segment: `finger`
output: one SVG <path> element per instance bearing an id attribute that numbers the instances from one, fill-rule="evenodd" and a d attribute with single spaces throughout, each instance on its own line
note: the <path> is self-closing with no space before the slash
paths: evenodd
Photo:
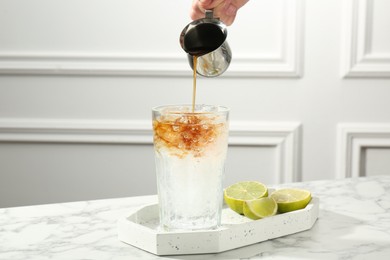
<path id="1" fill-rule="evenodd" d="M 196 19 L 204 18 L 205 10 L 211 10 L 217 8 L 221 9 L 225 2 L 231 2 L 231 0 L 193 0 L 191 8 L 190 16 L 193 20 Z M 214 17 L 218 17 L 220 16 L 216 16 Z"/>
<path id="2" fill-rule="evenodd" d="M 198 6 L 202 9 L 208 9 L 206 10 L 217 8 L 215 7 L 219 6 L 225 2 L 227 0 L 198 0 Z"/>
<path id="3" fill-rule="evenodd" d="M 222 22 L 229 26 L 230 25 L 233 23 L 237 12 L 237 8 L 233 5 L 231 0 L 226 0 L 226 1 L 217 6 L 213 9 L 214 11 L 214 17 L 218 17 Z"/>
<path id="4" fill-rule="evenodd" d="M 236 16 L 237 10 L 238 10 L 237 7 L 232 4 L 229 4 L 225 6 L 225 14 L 228 16 Z"/>
<path id="5" fill-rule="evenodd" d="M 238 9 L 235 5 L 235 0 L 193 0 L 190 14 L 190 18 L 194 20 L 204 18 L 204 14 L 206 9 L 213 9 L 214 17 L 217 17 L 228 26 L 234 22 Z M 244 0 L 239 0 L 242 1 Z"/>
<path id="6" fill-rule="evenodd" d="M 204 18 L 204 9 L 201 9 L 199 6 L 199 0 L 194 0 L 191 7 L 190 14 L 191 19 L 194 20 Z"/>

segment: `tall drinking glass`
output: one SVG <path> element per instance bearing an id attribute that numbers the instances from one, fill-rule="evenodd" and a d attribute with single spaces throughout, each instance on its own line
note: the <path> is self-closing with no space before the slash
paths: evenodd
<path id="1" fill-rule="evenodd" d="M 228 117 L 229 111 L 226 107 L 206 105 L 196 105 L 193 113 L 191 105 L 170 105 L 153 108 L 153 120 L 154 142 L 160 221 L 160 226 L 166 231 L 179 230 L 188 230 L 211 229 L 217 228 L 220 224 L 223 195 L 222 181 L 224 173 L 224 167 L 226 159 L 228 141 Z"/>

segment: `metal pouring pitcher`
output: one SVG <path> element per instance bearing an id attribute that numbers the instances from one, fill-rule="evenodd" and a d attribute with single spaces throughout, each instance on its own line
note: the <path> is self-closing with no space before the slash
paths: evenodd
<path id="1" fill-rule="evenodd" d="M 198 57 L 196 70 L 198 74 L 207 77 L 215 77 L 220 75 L 226 71 L 230 64 L 232 57 L 231 50 L 226 40 L 227 36 L 227 29 L 225 24 L 221 22 L 218 18 L 213 18 L 213 10 L 205 10 L 205 18 L 196 20 L 187 25 L 182 31 L 180 35 L 180 45 L 187 54 L 190 66 L 193 70 L 194 55 Z"/>

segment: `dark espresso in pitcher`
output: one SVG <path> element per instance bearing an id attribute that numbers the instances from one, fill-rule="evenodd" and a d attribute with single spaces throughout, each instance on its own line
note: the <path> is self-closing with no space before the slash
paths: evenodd
<path id="1" fill-rule="evenodd" d="M 226 41 L 227 35 L 227 29 L 225 24 L 217 17 L 213 17 L 213 10 L 205 10 L 205 18 L 195 20 L 184 27 L 180 34 L 179 41 L 182 48 L 187 54 L 188 61 L 191 68 L 194 69 L 194 58 L 197 57 L 197 63 L 202 66 L 197 68 L 197 74 L 206 77 L 215 77 L 224 73 L 228 67 L 231 61 L 231 49 Z"/>
<path id="2" fill-rule="evenodd" d="M 226 40 L 226 36 L 221 29 L 213 24 L 204 23 L 198 25 L 195 27 L 190 29 L 187 33 L 184 38 L 184 44 L 183 44 L 185 51 L 189 54 L 193 56 L 201 56 L 211 52 L 215 50 L 221 46 L 224 42 Z"/>

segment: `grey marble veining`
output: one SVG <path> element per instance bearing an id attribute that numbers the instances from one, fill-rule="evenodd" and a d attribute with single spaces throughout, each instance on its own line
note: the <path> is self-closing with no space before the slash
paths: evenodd
<path id="1" fill-rule="evenodd" d="M 117 239 L 117 218 L 130 213 L 142 205 L 156 202 L 156 196 L 149 196 L 56 204 L 0 209 L 0 259 L 126 259 L 390 259 L 390 176 L 379 176 L 373 177 L 286 184 L 277 187 L 298 187 L 310 190 L 315 196 L 320 198 L 320 215 L 312 229 L 302 232 L 218 254 L 159 257 L 123 243 Z"/>

